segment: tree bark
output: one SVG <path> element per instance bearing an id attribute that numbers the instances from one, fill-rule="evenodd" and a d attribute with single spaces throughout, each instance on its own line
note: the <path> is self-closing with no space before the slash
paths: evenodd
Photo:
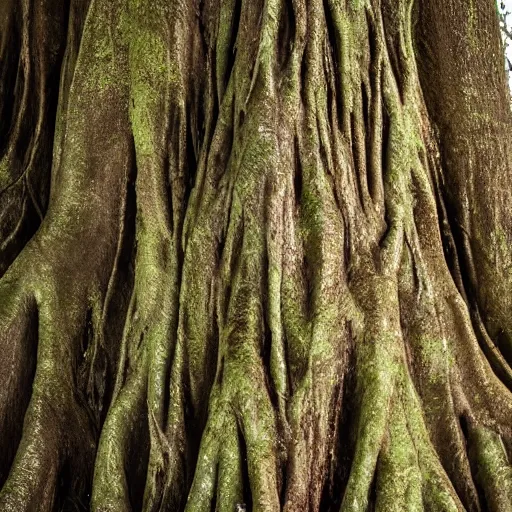
<path id="1" fill-rule="evenodd" d="M 0 5 L 0 510 L 10 511 L 280 511 L 512 511 L 512 317 L 512 218 L 511 114 L 496 7 L 490 0 L 9 0 Z"/>

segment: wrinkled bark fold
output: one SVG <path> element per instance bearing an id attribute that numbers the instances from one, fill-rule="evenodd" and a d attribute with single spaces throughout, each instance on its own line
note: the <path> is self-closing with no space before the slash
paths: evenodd
<path id="1" fill-rule="evenodd" d="M 0 510 L 188 511 L 405 511 L 512 511 L 512 326 L 509 313 L 512 297 L 512 225 L 509 208 L 512 193 L 511 118 L 496 9 L 492 0 L 199 0 L 195 1 L 131 0 L 9 0 L 0 7 L 0 499 Z"/>

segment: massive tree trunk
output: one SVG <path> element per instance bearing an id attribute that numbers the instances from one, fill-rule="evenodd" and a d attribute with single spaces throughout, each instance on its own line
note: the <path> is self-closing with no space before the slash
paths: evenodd
<path id="1" fill-rule="evenodd" d="M 512 119 L 494 0 L 6 0 L 0 6 L 0 511 L 188 511 L 512 511 L 512 175 Z"/>

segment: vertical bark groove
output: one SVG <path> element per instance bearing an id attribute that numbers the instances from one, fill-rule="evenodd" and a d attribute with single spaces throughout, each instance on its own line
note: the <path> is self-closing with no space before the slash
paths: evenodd
<path id="1" fill-rule="evenodd" d="M 0 6 L 0 275 L 0 508 L 7 511 L 88 509 L 99 511 L 319 511 L 509 511 L 512 506 L 512 408 L 510 356 L 510 223 L 507 219 L 512 162 L 505 144 L 512 123 L 498 49 L 499 32 L 491 2 L 384 0 L 70 0 L 25 1 Z M 469 14 L 452 31 L 459 9 Z"/>

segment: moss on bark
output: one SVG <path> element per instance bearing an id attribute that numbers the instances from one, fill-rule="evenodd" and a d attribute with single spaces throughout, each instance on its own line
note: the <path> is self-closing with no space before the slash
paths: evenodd
<path id="1" fill-rule="evenodd" d="M 508 511 L 512 509 L 512 384 L 510 242 L 511 156 L 506 150 L 512 124 L 499 45 L 498 19 L 492 2 L 385 0 L 154 0 L 8 0 L 0 11 L 0 278 L 0 510 L 20 512 L 38 510 L 251 511 Z"/>

